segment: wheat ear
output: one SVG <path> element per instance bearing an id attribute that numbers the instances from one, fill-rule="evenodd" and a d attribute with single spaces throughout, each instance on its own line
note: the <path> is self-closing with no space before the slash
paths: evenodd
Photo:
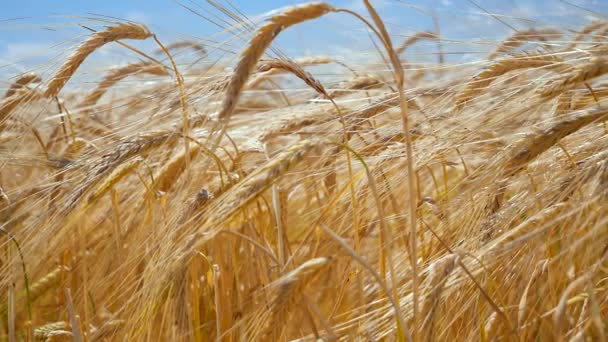
<path id="1" fill-rule="evenodd" d="M 113 152 L 103 155 L 100 160 L 89 171 L 89 173 L 83 181 L 81 186 L 75 190 L 67 202 L 66 210 L 71 210 L 78 202 L 83 194 L 93 187 L 102 178 L 129 159 L 133 157 L 147 152 L 166 143 L 173 143 L 182 136 L 172 131 L 151 131 L 136 135 L 119 144 Z"/>
<path id="2" fill-rule="evenodd" d="M 0 103 L 0 131 L 2 131 L 5 122 L 13 111 L 22 103 L 26 103 L 40 95 L 36 90 L 20 89 L 14 93 L 9 97 L 3 99 Z"/>
<path id="3" fill-rule="evenodd" d="M 126 176 L 142 162 L 144 158 L 138 157 L 132 160 L 122 164 L 118 167 L 106 177 L 92 193 L 89 197 L 87 201 L 89 205 L 93 204 L 105 194 L 117 183 Z"/>
<path id="4" fill-rule="evenodd" d="M 188 155 L 184 151 L 169 161 L 159 172 L 155 179 L 155 191 L 167 192 L 173 185 L 186 168 L 186 160 L 193 161 L 199 153 L 201 149 L 200 145 L 195 145 L 190 148 Z"/>
<path id="5" fill-rule="evenodd" d="M 589 34 L 593 32 L 608 26 L 608 22 L 603 20 L 597 20 L 599 21 L 594 21 L 589 24 L 585 26 L 576 34 L 571 43 L 567 45 L 564 49 L 564 51 L 570 51 L 581 41 Z"/>
<path id="6" fill-rule="evenodd" d="M 458 259 L 458 254 L 450 254 L 434 262 L 429 269 L 429 275 L 421 287 L 431 289 L 424 302 L 422 312 L 425 318 L 422 324 L 422 329 L 432 341 L 432 335 L 428 336 L 428 334 L 433 334 L 433 325 L 436 308 L 445 284 L 448 278 L 455 266 Z"/>
<path id="7" fill-rule="evenodd" d="M 163 65 L 151 62 L 139 62 L 137 63 L 133 63 L 116 69 L 109 72 L 91 93 L 84 99 L 80 105 L 80 107 L 88 107 L 94 105 L 106 92 L 110 88 L 116 83 L 129 76 L 137 74 L 147 74 L 159 76 L 169 75 Z"/>
<path id="8" fill-rule="evenodd" d="M 200 43 L 194 41 L 186 40 L 182 40 L 184 41 L 180 41 L 174 42 L 165 46 L 166 49 L 170 51 L 173 50 L 185 49 L 189 48 L 199 53 L 203 56 L 207 54 L 207 51 L 204 46 Z M 158 49 L 154 52 L 157 54 L 163 54 L 165 50 L 161 49 Z"/>
<path id="9" fill-rule="evenodd" d="M 45 97 L 53 97 L 57 95 L 87 57 L 97 49 L 108 43 L 123 39 L 133 39 L 142 40 L 152 36 L 152 34 L 145 26 L 132 23 L 124 23 L 114 26 L 108 26 L 105 30 L 97 32 L 93 34 L 77 48 L 75 52 L 66 60 L 59 70 L 53 77 L 49 83 L 45 93 Z"/>
<path id="10" fill-rule="evenodd" d="M 539 155 L 553 146 L 560 140 L 585 126 L 608 116 L 608 108 L 604 107 L 600 107 L 584 111 L 571 116 L 545 129 L 523 142 L 521 146 L 517 147 L 512 155 L 506 163 L 505 176 L 511 176 L 517 173 L 531 161 Z"/>
<path id="11" fill-rule="evenodd" d="M 11 85 L 5 94 L 5 98 L 11 97 L 12 95 L 16 93 L 16 91 L 22 88 L 31 83 L 40 82 L 41 78 L 36 74 L 32 72 L 30 72 L 22 75 L 15 80 Z"/>
<path id="12" fill-rule="evenodd" d="M 398 55 L 402 54 L 406 49 L 419 41 L 424 39 L 431 40 L 438 40 L 439 36 L 435 33 L 426 31 L 421 31 L 423 32 L 418 32 L 406 39 L 395 51 Z"/>
<path id="13" fill-rule="evenodd" d="M 230 117 L 234 110 L 244 87 L 260 58 L 268 47 L 281 31 L 291 26 L 310 20 L 318 18 L 336 9 L 325 3 L 309 3 L 303 5 L 292 7 L 277 15 L 272 17 L 261 27 L 256 32 L 254 36 L 249 43 L 248 47 L 241 53 L 241 57 L 231 78 L 227 86 L 224 98 L 218 114 L 219 122 L 214 125 L 208 140 L 211 141 L 211 154 L 219 146 L 230 121 Z M 218 127 L 221 129 L 215 138 L 213 136 Z"/>
<path id="14" fill-rule="evenodd" d="M 268 67 L 274 70 L 281 69 L 291 73 L 306 83 L 310 87 L 314 90 L 319 94 L 327 97 L 328 95 L 325 89 L 321 83 L 313 76 L 294 61 L 289 60 L 275 59 Z"/>
<path id="15" fill-rule="evenodd" d="M 307 261 L 275 282 L 276 289 L 276 293 L 272 302 L 271 307 L 270 319 L 267 323 L 266 331 L 261 335 L 265 338 L 269 338 L 273 330 L 277 328 L 276 323 L 288 313 L 289 307 L 295 305 L 298 301 L 302 299 L 301 295 L 304 287 L 314 276 L 333 259 L 330 257 L 319 257 Z"/>
<path id="16" fill-rule="evenodd" d="M 333 10 L 333 7 L 324 3 L 310 3 L 304 5 L 292 7 L 277 15 L 270 18 L 267 23 L 258 29 L 246 49 L 241 53 L 241 57 L 229 82 L 224 99 L 218 117 L 222 120 L 228 120 L 233 111 L 240 96 L 243 88 L 248 79 L 264 52 L 279 33 L 283 30 L 289 27 L 302 22 L 318 18 Z"/>
<path id="17" fill-rule="evenodd" d="M 294 167 L 315 149 L 315 147 L 319 146 L 319 142 L 304 140 L 292 146 L 252 173 L 234 187 L 232 191 L 228 192 L 221 198 L 217 201 L 225 204 L 215 210 L 213 215 L 209 220 L 209 227 L 217 226 L 227 219 L 240 208 L 255 198 L 263 191 L 267 189 L 283 175 Z"/>
<path id="18" fill-rule="evenodd" d="M 561 31 L 554 29 L 530 29 L 528 30 L 519 31 L 503 41 L 488 57 L 488 59 L 493 60 L 499 55 L 510 51 L 517 48 L 522 45 L 528 42 L 533 41 L 545 41 L 547 36 L 557 37 L 561 36 Z"/>
<path id="19" fill-rule="evenodd" d="M 348 93 L 352 90 L 367 90 L 380 88 L 384 86 L 384 82 L 375 77 L 371 75 L 360 75 L 362 76 L 357 76 L 350 80 L 342 83 L 338 87 L 338 89 L 330 93 L 329 96 L 332 98 L 340 97 Z"/>
<path id="20" fill-rule="evenodd" d="M 534 68 L 550 66 L 559 62 L 559 59 L 550 55 L 526 55 L 522 57 L 503 59 L 491 65 L 468 82 L 466 88 L 456 97 L 456 108 L 459 110 L 469 101 L 479 94 L 485 89 L 498 77 L 512 71 L 527 68 Z"/>
<path id="21" fill-rule="evenodd" d="M 53 337 L 62 336 L 67 337 L 71 335 L 69 331 L 70 327 L 68 323 L 64 321 L 60 321 L 58 322 L 54 322 L 45 324 L 34 329 L 34 336 L 37 340 L 50 341 L 54 341 Z"/>
<path id="22" fill-rule="evenodd" d="M 555 97 L 566 91 L 571 89 L 582 83 L 605 74 L 608 70 L 608 60 L 604 58 L 593 58 L 590 62 L 577 66 L 575 69 L 561 77 L 549 82 L 547 85 L 540 89 L 541 96 L 546 99 L 550 99 Z"/>

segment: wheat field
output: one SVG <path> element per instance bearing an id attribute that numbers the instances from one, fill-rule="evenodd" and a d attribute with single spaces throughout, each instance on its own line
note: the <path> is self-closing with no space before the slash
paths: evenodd
<path id="1" fill-rule="evenodd" d="M 317 2 L 283 9 L 250 30 L 234 54 L 204 66 L 195 63 L 184 69 L 183 55 L 195 55 L 204 60 L 220 47 L 192 40 L 166 42 L 143 24 L 115 21 L 84 36 L 48 76 L 29 72 L 12 77 L 0 102 L 0 304 L 2 340 L 11 341 L 259 341 L 534 341 L 607 341 L 608 325 L 608 102 L 608 21 L 594 20 L 572 31 L 555 26 L 515 31 L 472 62 L 460 63 L 444 57 L 440 46 L 447 41 L 439 32 L 421 31 L 404 39 L 391 33 L 370 1 L 364 0 L 362 13 Z M 332 55 L 276 56 L 272 41 L 284 31 L 329 16 L 343 16 L 359 24 L 375 42 L 376 54 L 366 63 L 351 65 Z M 79 76 L 80 65 L 110 43 L 140 59 L 111 69 Z M 423 65 L 408 62 L 408 50 L 422 42 L 440 49 Z M 144 51 L 133 46 L 134 41 L 149 41 L 157 50 Z M 88 78 L 90 87 L 69 85 L 74 77 Z M 319 76 L 322 70 L 334 70 L 331 81 Z M 128 89 L 112 92 L 126 79 L 130 80 Z"/>

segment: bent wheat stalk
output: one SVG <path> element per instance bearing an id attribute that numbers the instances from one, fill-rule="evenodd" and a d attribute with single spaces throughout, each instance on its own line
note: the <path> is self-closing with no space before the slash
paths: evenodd
<path id="1" fill-rule="evenodd" d="M 414 172 L 416 160 L 414 160 L 412 135 L 410 131 L 410 119 L 408 113 L 407 99 L 404 93 L 404 85 L 405 77 L 403 67 L 393 47 L 392 41 L 381 18 L 368 0 L 363 0 L 367 10 L 378 28 L 379 36 L 389 56 L 398 90 L 401 115 L 402 128 L 406 139 L 406 154 L 408 186 L 408 193 L 409 211 L 408 209 L 410 227 L 409 242 L 410 246 L 409 254 L 412 271 L 413 316 L 413 328 L 414 334 L 413 339 L 418 341 L 419 327 L 418 299 L 419 293 L 418 265 L 417 218 L 416 208 L 417 196 L 415 176 Z M 403 326 L 401 327 L 409 335 L 407 327 Z"/>
<path id="2" fill-rule="evenodd" d="M 145 26 L 132 23 L 125 23 L 115 26 L 111 26 L 102 31 L 96 32 L 78 47 L 74 53 L 70 56 L 53 77 L 49 83 L 44 95 L 49 98 L 56 96 L 88 56 L 97 49 L 108 43 L 122 39 L 133 39 L 142 40 L 150 37 L 153 35 Z"/>
<path id="3" fill-rule="evenodd" d="M 219 145 L 227 127 L 231 115 L 234 110 L 246 83 L 260 58 L 280 32 L 289 27 L 306 21 L 318 18 L 334 10 L 333 7 L 325 3 L 309 3 L 303 5 L 292 7 L 277 15 L 272 17 L 261 27 L 256 32 L 246 49 L 241 53 L 241 57 L 228 84 L 224 99 L 220 108 L 218 116 L 220 120 L 219 124 L 221 128 L 220 132 L 211 147 L 212 151 Z M 218 125 L 215 126 L 212 132 L 216 130 Z M 212 139 L 212 133 L 208 139 Z"/>

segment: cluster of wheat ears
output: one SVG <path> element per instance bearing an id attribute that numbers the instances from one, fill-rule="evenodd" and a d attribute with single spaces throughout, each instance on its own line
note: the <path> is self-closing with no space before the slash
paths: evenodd
<path id="1" fill-rule="evenodd" d="M 422 32 L 395 44 L 372 5 L 365 0 L 366 13 L 358 13 L 319 2 L 285 9 L 251 30 L 251 40 L 233 60 L 182 72 L 174 57 L 186 50 L 205 59 L 212 48 L 189 40 L 164 46 L 154 33 L 140 24 L 118 22 L 90 34 L 48 80 L 32 73 L 17 76 L 0 102 L 0 290 L 0 333 L 8 340 L 194 340 L 414 340 L 606 340 L 608 335 L 608 108 L 608 84 L 601 81 L 608 70 L 608 22 L 597 21 L 574 32 L 549 27 L 515 32 L 479 61 L 460 65 L 442 59 L 418 68 L 406 61 L 407 49 L 423 39 L 442 46 L 439 32 Z M 268 58 L 267 51 L 283 29 L 330 14 L 348 16 L 368 30 L 377 44 L 378 60 L 366 67 L 354 67 L 329 56 Z M 141 61 L 108 71 L 93 90 L 63 89 L 88 56 L 110 42 L 131 50 Z M 107 94 L 125 78 L 133 76 L 157 81 L 118 96 Z M 310 69 L 321 64 L 344 71 L 335 83 L 321 82 Z M 128 40 L 153 40 L 160 48 L 157 58 L 124 42 Z M 289 79 L 300 86 L 300 91 L 288 92 Z"/>

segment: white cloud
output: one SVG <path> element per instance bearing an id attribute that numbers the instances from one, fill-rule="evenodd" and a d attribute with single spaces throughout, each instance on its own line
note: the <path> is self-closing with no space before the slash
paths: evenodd
<path id="1" fill-rule="evenodd" d="M 52 50 L 49 49 L 49 43 L 26 43 L 10 43 L 6 45 L 5 50 L 2 54 L 2 58 L 13 62 L 24 61 L 32 59 L 47 58 L 52 55 Z"/>

